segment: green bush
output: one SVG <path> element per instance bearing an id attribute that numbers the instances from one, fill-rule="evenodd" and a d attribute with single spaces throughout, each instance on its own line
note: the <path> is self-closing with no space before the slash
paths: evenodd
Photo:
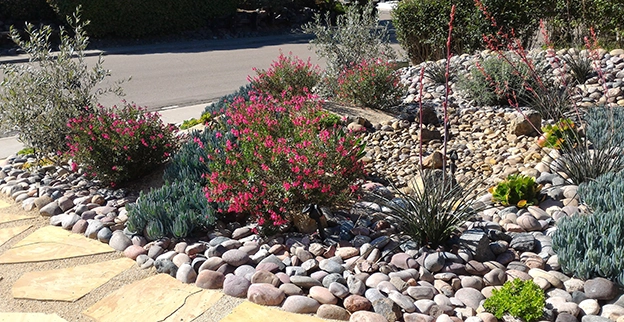
<path id="1" fill-rule="evenodd" d="M 273 62 L 268 70 L 261 70 L 255 69 L 257 76 L 249 80 L 253 88 L 258 91 L 276 98 L 289 98 L 295 96 L 302 96 L 311 93 L 312 89 L 320 81 L 320 68 L 316 65 L 312 65 L 309 59 L 304 61 L 295 56 L 291 53 L 287 56 L 280 54 L 278 60 Z"/>
<path id="2" fill-rule="evenodd" d="M 508 176 L 505 180 L 499 183 L 494 187 L 490 189 L 493 200 L 500 203 L 505 206 L 513 205 L 519 207 L 524 207 L 537 204 L 539 202 L 538 198 L 541 190 L 541 185 L 537 184 L 534 179 L 535 178 L 519 174 L 513 174 Z"/>
<path id="3" fill-rule="evenodd" d="M 454 54 L 466 53 L 485 48 L 482 36 L 492 34 L 496 35 L 499 31 L 510 34 L 513 28 L 515 36 L 527 47 L 538 26 L 539 19 L 547 16 L 549 9 L 542 1 L 534 0 L 511 1 L 499 0 L 482 0 L 483 5 L 496 23 L 496 28 L 470 0 L 463 0 L 452 2 L 448 0 L 405 0 L 400 2 L 392 14 L 393 21 L 399 42 L 406 51 L 412 63 L 417 64 L 423 61 L 443 59 L 447 56 L 445 44 L 447 40 L 449 18 L 452 4 L 456 4 L 456 9 L 451 49 Z"/>
<path id="4" fill-rule="evenodd" d="M 46 0 L 0 0 L 0 19 L 5 21 L 10 20 L 21 23 L 25 21 L 54 20 L 56 19 L 56 15 L 54 11 L 46 2 Z"/>
<path id="5" fill-rule="evenodd" d="M 46 0 L 62 18 L 71 12 L 79 5 L 83 5 L 84 17 L 92 22 L 87 30 L 92 37 L 101 38 L 105 37 L 136 38 L 157 35 L 170 34 L 182 31 L 195 29 L 206 26 L 212 21 L 234 15 L 237 7 L 237 0 L 180 0 L 176 1 L 160 0 L 134 0 L 130 5 L 127 1 L 117 0 Z"/>
<path id="6" fill-rule="evenodd" d="M 115 107 L 108 109 L 101 106 L 87 114 L 69 120 L 68 127 L 72 130 L 68 136 L 69 154 L 85 167 L 86 171 L 107 184 L 116 185 L 139 177 L 147 173 L 167 160 L 178 147 L 178 142 L 175 134 L 177 129 L 172 125 L 165 125 L 157 113 L 149 113 L 144 109 L 127 104 L 120 108 Z"/>
<path id="7" fill-rule="evenodd" d="M 327 67 L 326 73 L 331 77 L 335 78 L 341 71 L 364 60 L 371 60 L 380 58 L 386 61 L 397 57 L 390 45 L 390 36 L 388 28 L 379 25 L 378 16 L 374 9 L 374 5 L 370 3 L 363 7 L 348 6 L 345 14 L 337 17 L 335 23 L 332 23 L 331 15 L 328 13 L 323 16 L 319 14 L 315 16 L 314 21 L 307 24 L 303 27 L 304 32 L 315 35 L 311 43 L 319 57 L 326 59 Z"/>
<path id="8" fill-rule="evenodd" d="M 471 99 L 479 106 L 494 106 L 498 105 L 507 106 L 512 102 L 518 101 L 521 104 L 527 104 L 533 94 L 526 89 L 527 83 L 531 80 L 529 68 L 525 64 L 519 63 L 512 65 L 505 60 L 497 57 L 491 57 L 480 61 L 471 69 L 469 73 L 460 78 L 458 84 L 459 89 Z M 510 59 L 511 63 L 517 61 Z M 532 89 L 536 86 L 530 86 Z"/>
<path id="9" fill-rule="evenodd" d="M 187 180 L 176 182 L 168 182 L 160 188 L 151 190 L 147 193 L 141 193 L 136 203 L 127 206 L 128 210 L 128 217 L 127 226 L 130 231 L 141 234 L 150 240 L 166 237 L 184 238 L 195 232 L 207 230 L 216 220 L 214 209 L 209 205 L 202 188 L 198 183 Z"/>
<path id="10" fill-rule="evenodd" d="M 624 24 L 618 17 L 624 10 L 624 3 L 620 0 L 557 0 L 552 3 L 556 5 L 553 16 L 548 22 L 549 29 L 552 35 L 551 39 L 557 47 L 584 46 L 584 37 L 591 37 L 590 31 L 590 27 L 594 28 L 601 43 L 612 45 L 612 44 L 621 45 L 622 32 L 624 31 Z"/>
<path id="11" fill-rule="evenodd" d="M 543 310 L 545 306 L 545 297 L 544 293 L 537 284 L 531 280 L 525 281 L 518 278 L 506 282 L 499 290 L 494 289 L 492 296 L 485 301 L 483 305 L 486 310 L 495 315 L 498 319 L 502 319 L 504 314 L 509 314 L 514 317 L 522 319 L 523 321 L 530 322 L 540 319 L 543 315 Z"/>
<path id="12" fill-rule="evenodd" d="M 345 69 L 338 75 L 335 91 L 335 98 L 340 101 L 359 106 L 380 109 L 388 108 L 396 105 L 399 103 L 404 90 L 400 83 L 400 77 L 391 64 L 378 60 L 364 60 Z"/>
<path id="13" fill-rule="evenodd" d="M 604 277 L 624 286 L 624 241 L 622 237 L 624 233 L 624 222 L 621 207 L 616 210 L 598 211 L 590 215 L 579 215 L 564 218 L 557 223 L 557 229 L 552 237 L 553 249 L 557 254 L 563 272 L 584 279 L 599 277 Z"/>
<path id="14" fill-rule="evenodd" d="M 33 147 L 37 153 L 44 154 L 63 152 L 67 150 L 65 138 L 70 133 L 67 124 L 70 118 L 86 114 L 86 107 L 96 105 L 98 97 L 107 92 L 122 93 L 118 81 L 110 88 L 99 88 L 101 82 L 109 77 L 111 72 L 103 68 L 103 60 L 101 56 L 95 64 L 87 64 L 85 60 L 85 51 L 89 42 L 84 28 L 89 24 L 80 20 L 79 10 L 68 21 L 72 28 L 72 33 L 61 27 L 59 51 L 54 53 L 50 40 L 52 29 L 49 25 L 36 30 L 33 25 L 27 24 L 28 39 L 22 39 L 18 31 L 12 27 L 10 34 L 14 42 L 29 55 L 29 62 L 24 64 L 4 64 L 0 66 L 5 77 L 0 85 L 0 130 L 16 130 L 21 141 L 28 146 Z"/>

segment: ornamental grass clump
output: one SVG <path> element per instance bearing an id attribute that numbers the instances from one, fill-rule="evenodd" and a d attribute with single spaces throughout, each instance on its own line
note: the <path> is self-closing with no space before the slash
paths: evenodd
<path id="1" fill-rule="evenodd" d="M 208 201 L 219 203 L 218 212 L 246 214 L 257 221 L 260 232 L 267 235 L 274 233 L 290 222 L 290 214 L 301 211 L 308 204 L 330 205 L 347 200 L 350 194 L 358 189 L 357 181 L 364 176 L 363 165 L 359 160 L 363 154 L 363 145 L 354 135 L 339 127 L 323 128 L 318 112 L 321 108 L 320 102 L 309 96 L 296 96 L 286 100 L 276 100 L 265 95 L 252 93 L 249 102 L 238 98 L 227 111 L 226 127 L 216 128 L 218 136 L 224 137 L 225 143 L 220 147 L 209 146 L 207 163 L 210 169 L 206 194 Z"/>
<path id="2" fill-rule="evenodd" d="M 339 73 L 337 80 L 337 86 L 334 91 L 336 99 L 346 103 L 368 108 L 385 109 L 396 105 L 400 103 L 404 88 L 400 83 L 400 77 L 391 64 L 378 59 L 376 60 L 365 60 L 351 65 Z"/>
<path id="3" fill-rule="evenodd" d="M 392 210 L 391 216 L 399 222 L 402 232 L 420 245 L 435 249 L 439 246 L 445 246 L 447 242 L 461 225 L 467 221 L 473 219 L 477 212 L 483 210 L 483 205 L 472 202 L 478 193 L 482 180 L 475 179 L 459 183 L 455 182 L 451 175 L 444 175 L 441 170 L 425 170 L 421 171 L 417 181 L 410 186 L 411 192 L 406 193 L 398 188 L 396 192 L 399 197 L 391 200 L 381 196 L 375 196 L 382 200 L 384 204 Z"/>
<path id="4" fill-rule="evenodd" d="M 178 147 L 175 126 L 164 124 L 157 113 L 149 113 L 144 109 L 130 104 L 126 104 L 121 107 L 106 108 L 101 106 L 89 110 L 88 114 L 70 119 L 67 125 L 70 130 L 67 140 L 69 149 L 68 154 L 84 167 L 85 171 L 103 182 L 114 186 L 142 176 L 165 162 Z"/>
<path id="5" fill-rule="evenodd" d="M 524 281 L 518 278 L 506 282 L 499 290 L 495 289 L 492 291 L 493 295 L 484 302 L 483 306 L 487 312 L 494 314 L 498 319 L 502 319 L 506 313 L 516 318 L 520 318 L 524 321 L 529 322 L 537 321 L 543 316 L 545 304 L 545 297 L 544 293 L 536 283 L 531 280 Z"/>
<path id="6" fill-rule="evenodd" d="M 277 61 L 273 62 L 268 70 L 263 70 L 253 69 L 257 74 L 255 78 L 250 78 L 249 80 L 253 88 L 259 92 L 270 95 L 276 98 L 282 97 L 287 98 L 295 96 L 302 96 L 311 92 L 313 88 L 320 80 L 321 76 L 319 66 L 311 64 L 310 59 L 304 61 L 290 53 L 288 57 L 281 53 Z"/>

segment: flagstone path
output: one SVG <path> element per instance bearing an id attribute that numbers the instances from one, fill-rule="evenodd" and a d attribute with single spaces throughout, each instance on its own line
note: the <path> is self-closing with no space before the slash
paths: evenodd
<path id="1" fill-rule="evenodd" d="M 201 289 L 192 284 L 184 284 L 168 275 L 142 270 L 131 260 L 124 257 L 107 245 L 47 224 L 48 219 L 24 211 L 6 199 L 0 199 L 0 322 L 46 322 L 93 321 L 102 322 L 163 321 L 167 322 L 180 321 L 215 322 L 266 321 L 318 322 L 327 321 L 313 316 L 288 313 L 275 308 L 260 306 L 244 300 L 230 297 L 219 291 Z"/>

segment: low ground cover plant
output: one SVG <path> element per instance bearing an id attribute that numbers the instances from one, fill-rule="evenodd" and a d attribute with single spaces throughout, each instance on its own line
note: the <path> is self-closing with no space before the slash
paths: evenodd
<path id="1" fill-rule="evenodd" d="M 597 208 L 600 210 L 588 215 L 579 215 L 571 217 L 566 217 L 557 223 L 557 229 L 552 237 L 553 249 L 557 254 L 563 272 L 582 279 L 588 279 L 598 277 L 604 277 L 624 287 L 624 243 L 621 237 L 624 232 L 624 221 L 622 217 L 621 209 L 605 209 Z M 619 198 L 614 195 L 610 198 Z M 621 185 L 621 181 L 616 184 Z"/>
<path id="2" fill-rule="evenodd" d="M 107 184 L 116 185 L 144 175 L 167 160 L 177 148 L 178 144 L 175 135 L 177 129 L 172 125 L 165 125 L 156 113 L 149 113 L 144 109 L 128 103 L 120 107 L 107 108 L 100 106 L 88 110 L 87 114 L 70 119 L 67 125 L 71 132 L 67 137 L 70 156 L 83 165 L 87 172 Z"/>
<path id="3" fill-rule="evenodd" d="M 157 189 L 152 189 L 147 193 L 141 193 L 136 203 L 128 206 L 129 216 L 127 226 L 130 231 L 140 233 L 149 240 L 154 240 L 164 237 L 186 238 L 196 232 L 205 231 L 215 223 L 216 213 L 214 209 L 208 202 L 203 193 L 203 188 L 199 183 L 188 180 L 169 182 Z"/>
<path id="4" fill-rule="evenodd" d="M 320 102 L 309 96 L 296 96 L 290 99 L 281 101 L 259 94 L 251 94 L 249 101 L 239 99 L 232 103 L 226 113 L 229 127 L 216 128 L 225 139 L 224 146 L 208 148 L 209 183 L 206 190 L 206 196 L 210 202 L 220 203 L 218 210 L 222 213 L 244 213 L 257 220 L 259 231 L 265 234 L 271 234 L 290 221 L 289 213 L 300 211 L 307 204 L 331 205 L 339 201 L 343 201 L 357 188 L 356 181 L 363 176 L 363 167 L 359 160 L 363 152 L 363 146 L 354 136 L 340 128 L 322 128 L 318 114 L 321 108 Z"/>
<path id="5" fill-rule="evenodd" d="M 527 322 L 531 322 L 539 320 L 543 315 L 543 310 L 545 306 L 545 297 L 544 293 L 535 282 L 531 280 L 525 281 L 518 278 L 505 282 L 502 288 L 493 290 L 493 295 L 484 302 L 483 307 L 489 312 L 495 315 L 498 319 L 502 319 L 506 313 L 516 318 L 519 318 Z"/>
<path id="6" fill-rule="evenodd" d="M 541 185 L 537 184 L 534 178 L 520 174 L 513 174 L 508 176 L 505 180 L 501 182 L 494 187 L 490 189 L 493 200 L 500 203 L 505 206 L 513 205 L 521 208 L 537 204 L 539 201 L 539 194 L 541 190 Z"/>
<path id="7" fill-rule="evenodd" d="M 281 97 L 288 98 L 295 96 L 302 96 L 312 92 L 312 89 L 316 86 L 320 79 L 320 66 L 311 64 L 310 59 L 304 61 L 290 53 L 286 57 L 282 52 L 276 61 L 273 62 L 268 70 L 253 69 L 257 74 L 254 78 L 250 78 L 249 80 L 253 88 L 262 93 L 270 95 L 277 98 Z"/>
<path id="8" fill-rule="evenodd" d="M 559 149 L 565 144 L 573 144 L 576 142 L 567 142 L 566 140 L 572 138 L 576 135 L 578 135 L 575 123 L 570 119 L 562 119 L 554 124 L 548 124 L 542 127 L 542 135 L 537 142 L 539 146 L 544 147 Z"/>

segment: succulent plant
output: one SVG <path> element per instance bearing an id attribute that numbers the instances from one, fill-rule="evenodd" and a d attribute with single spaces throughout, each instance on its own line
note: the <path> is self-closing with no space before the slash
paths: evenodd
<path id="1" fill-rule="evenodd" d="M 557 254 L 563 272 L 584 279 L 599 277 L 604 277 L 624 286 L 624 241 L 622 237 L 624 233 L 624 216 L 619 209 L 615 211 L 598 212 L 588 215 L 579 215 L 571 217 L 565 217 L 557 223 L 557 229 L 552 237 L 553 249 Z"/>
<path id="2" fill-rule="evenodd" d="M 205 230 L 214 224 L 216 212 L 204 195 L 203 188 L 196 182 L 185 180 L 172 183 L 168 182 L 159 189 L 152 189 L 147 194 L 141 193 L 136 203 L 128 206 L 129 216 L 127 226 L 130 231 L 144 233 L 145 237 L 151 240 L 163 237 L 170 237 L 183 238 L 189 236 L 196 230 Z"/>
<path id="3" fill-rule="evenodd" d="M 594 180 L 582 183 L 578 187 L 578 194 L 583 202 L 590 206 L 595 211 L 600 212 L 624 209 L 624 172 L 615 173 L 611 172 L 600 176 Z"/>
<path id="4" fill-rule="evenodd" d="M 568 119 L 562 119 L 553 125 L 547 125 L 542 128 L 543 134 L 538 140 L 538 144 L 542 147 L 546 147 L 550 148 L 559 149 L 565 144 L 574 144 L 575 142 L 574 138 L 578 135 L 575 124 L 572 120 Z"/>
<path id="5" fill-rule="evenodd" d="M 249 100 L 250 96 L 249 94 L 253 89 L 250 83 L 249 85 L 242 86 L 235 92 L 231 94 L 226 95 L 222 97 L 218 100 L 206 106 L 204 113 L 208 113 L 213 117 L 220 114 L 223 114 L 231 103 L 235 101 L 236 99 L 241 98 L 246 101 Z"/>
<path id="6" fill-rule="evenodd" d="M 541 189 L 541 185 L 537 184 L 534 178 L 520 174 L 513 174 L 508 176 L 505 180 L 489 190 L 492 194 L 493 200 L 499 202 L 505 206 L 513 205 L 521 208 L 537 204 Z"/>
<path id="7" fill-rule="evenodd" d="M 505 283 L 502 288 L 493 290 L 493 295 L 484 302 L 483 307 L 489 312 L 495 315 L 498 319 L 502 318 L 504 314 L 508 314 L 516 318 L 520 318 L 524 321 L 529 322 L 535 321 L 543 316 L 543 310 L 545 306 L 545 297 L 544 293 L 537 284 L 531 280 L 525 281 L 517 278 Z"/>

